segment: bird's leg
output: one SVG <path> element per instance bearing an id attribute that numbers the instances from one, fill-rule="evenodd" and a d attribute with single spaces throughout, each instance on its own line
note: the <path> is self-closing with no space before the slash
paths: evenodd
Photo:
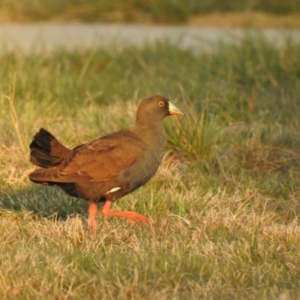
<path id="1" fill-rule="evenodd" d="M 89 225 L 91 233 L 95 234 L 96 232 L 96 222 L 97 208 L 97 204 L 94 202 L 90 202 L 89 208 L 88 209 L 89 221 Z"/>
<path id="2" fill-rule="evenodd" d="M 140 222 L 146 223 L 150 225 L 154 225 L 155 223 L 151 220 L 143 215 L 139 214 L 135 212 L 127 211 L 111 211 L 112 201 L 107 200 L 103 205 L 101 211 L 104 216 L 113 217 L 123 217 L 128 219 L 129 225 L 131 221 Z"/>

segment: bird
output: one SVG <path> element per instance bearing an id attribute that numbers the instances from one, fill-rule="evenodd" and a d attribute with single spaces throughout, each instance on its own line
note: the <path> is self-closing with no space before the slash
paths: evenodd
<path id="1" fill-rule="evenodd" d="M 61 144 L 50 132 L 43 128 L 37 132 L 29 146 L 30 150 L 30 162 L 39 167 L 29 174 L 29 179 L 33 182 L 39 184 L 59 187 L 71 196 L 89 201 L 88 213 L 89 227 L 91 233 L 96 233 L 97 203 L 103 202 L 101 213 L 108 217 L 122 217 L 127 219 L 129 224 L 133 221 L 154 225 L 154 221 L 143 215 L 132 211 L 117 211 L 111 210 L 113 202 L 139 188 L 151 179 L 156 172 L 162 160 L 163 152 L 166 142 L 166 135 L 163 124 L 164 118 L 170 115 L 183 115 L 180 110 L 163 95 L 154 95 L 144 100 L 139 104 L 136 115 L 136 122 L 132 127 L 105 135 L 95 140 L 70 149 Z"/>

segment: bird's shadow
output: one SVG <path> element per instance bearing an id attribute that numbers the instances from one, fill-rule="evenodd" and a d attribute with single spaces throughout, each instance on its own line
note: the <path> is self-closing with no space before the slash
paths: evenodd
<path id="1" fill-rule="evenodd" d="M 87 215 L 88 202 L 81 199 L 74 198 L 67 195 L 57 187 L 38 186 L 30 188 L 16 187 L 9 187 L 4 191 L 0 191 L 0 208 L 7 210 L 31 212 L 47 218 L 54 215 L 59 220 L 64 220 L 73 215 Z"/>

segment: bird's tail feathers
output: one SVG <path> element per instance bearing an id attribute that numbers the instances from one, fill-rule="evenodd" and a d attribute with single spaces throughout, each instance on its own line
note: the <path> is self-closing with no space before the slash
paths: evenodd
<path id="1" fill-rule="evenodd" d="M 62 145 L 52 134 L 43 128 L 41 128 L 35 135 L 30 145 L 30 161 L 34 164 L 40 167 L 44 168 L 48 168 L 56 166 L 60 164 L 62 160 L 68 157 L 71 152 L 71 150 Z"/>

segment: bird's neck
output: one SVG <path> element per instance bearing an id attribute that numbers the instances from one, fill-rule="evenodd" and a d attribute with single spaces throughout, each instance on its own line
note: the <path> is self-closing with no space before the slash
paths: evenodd
<path id="1" fill-rule="evenodd" d="M 154 122 L 137 122 L 135 126 L 131 130 L 140 137 L 140 139 L 148 145 L 148 147 L 152 149 L 152 151 L 158 155 L 161 155 L 165 146 L 166 142 L 166 136 L 163 124 L 163 121 L 158 121 Z"/>

